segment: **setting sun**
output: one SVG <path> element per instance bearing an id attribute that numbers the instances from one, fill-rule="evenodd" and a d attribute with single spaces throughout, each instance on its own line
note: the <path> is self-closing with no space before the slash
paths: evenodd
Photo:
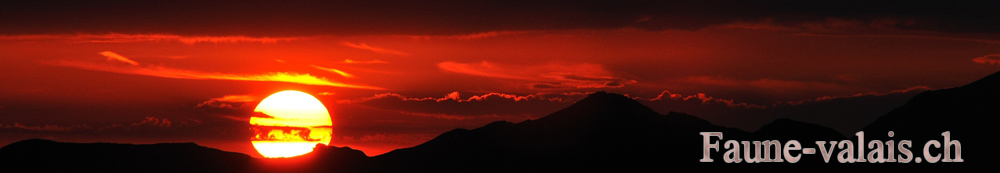
<path id="1" fill-rule="evenodd" d="M 253 145 L 260 154 L 268 158 L 281 157 L 293 157 L 311 152 L 316 144 L 329 144 L 332 132 L 332 123 L 329 112 L 323 104 L 313 96 L 303 92 L 291 90 L 277 92 L 266 98 L 255 108 L 254 113 L 249 122 L 254 135 L 251 139 Z"/>

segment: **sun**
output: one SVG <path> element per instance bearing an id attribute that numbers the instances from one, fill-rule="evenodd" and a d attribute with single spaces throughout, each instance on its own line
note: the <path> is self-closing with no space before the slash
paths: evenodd
<path id="1" fill-rule="evenodd" d="M 286 90 L 271 95 L 261 101 L 255 109 L 253 115 L 250 119 L 251 131 L 255 134 L 251 138 L 252 144 L 261 155 L 269 158 L 298 156 L 311 152 L 316 144 L 329 145 L 332 133 L 332 123 L 330 115 L 325 106 L 317 99 L 311 95 L 300 91 Z"/>

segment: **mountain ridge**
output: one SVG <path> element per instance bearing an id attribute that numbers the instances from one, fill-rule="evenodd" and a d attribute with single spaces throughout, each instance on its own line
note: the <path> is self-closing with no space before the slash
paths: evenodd
<path id="1" fill-rule="evenodd" d="M 787 119 L 777 119 L 753 132 L 715 125 L 708 121 L 688 114 L 673 112 L 661 114 L 638 102 L 622 95 L 604 92 L 596 92 L 570 106 L 538 119 L 519 122 L 496 121 L 475 129 L 453 129 L 415 147 L 399 149 L 374 157 L 365 156 L 363 152 L 346 147 L 316 145 L 315 152 L 296 158 L 269 160 L 272 165 L 285 166 L 289 163 L 301 163 L 287 168 L 259 168 L 259 161 L 247 161 L 249 156 L 232 155 L 220 150 L 208 150 L 194 143 L 137 145 L 100 143 L 96 144 L 61 143 L 47 140 L 26 140 L 0 148 L 0 163 L 10 164 L 37 161 L 20 157 L 40 153 L 40 159 L 51 159 L 46 150 L 82 149 L 93 150 L 94 146 L 110 147 L 114 150 L 132 151 L 134 147 L 178 148 L 182 150 L 207 152 L 211 155 L 227 156 L 214 168 L 224 168 L 228 165 L 249 167 L 247 171 L 285 172 L 508 172 L 593 171 L 648 171 L 652 170 L 691 171 L 766 170 L 847 170 L 856 171 L 901 170 L 925 171 L 930 170 L 973 170 L 989 168 L 997 151 L 990 150 L 990 145 L 997 140 L 982 135 L 996 132 L 984 118 L 1000 114 L 1000 71 L 964 86 L 920 93 L 906 104 L 879 118 L 864 128 L 866 140 L 914 140 L 914 146 L 910 149 L 917 155 L 924 141 L 941 138 L 940 133 L 950 130 L 953 139 L 962 140 L 965 163 L 908 164 L 894 163 L 824 163 L 819 155 L 803 155 L 803 161 L 795 164 L 760 163 L 722 163 L 722 150 L 711 154 L 717 161 L 710 163 L 697 162 L 702 157 L 703 137 L 699 132 L 724 132 L 724 139 L 719 139 L 720 144 L 727 140 L 802 140 L 804 147 L 817 147 L 811 141 L 828 141 L 855 140 L 854 136 L 846 137 L 828 127 Z M 94 153 L 68 151 L 70 157 L 85 159 Z M 131 160 L 111 160 L 125 163 L 147 161 L 140 158 Z M 82 168 L 93 168 L 99 170 L 121 170 L 107 168 L 82 165 Z M 177 156 L 166 159 L 184 160 L 191 156 Z M 894 130 L 896 137 L 886 137 L 885 132 Z M 118 155 L 128 159 L 137 155 Z M 72 160 L 57 160 L 73 165 Z M 194 173 L 207 171 L 203 169 L 194 169 Z"/>

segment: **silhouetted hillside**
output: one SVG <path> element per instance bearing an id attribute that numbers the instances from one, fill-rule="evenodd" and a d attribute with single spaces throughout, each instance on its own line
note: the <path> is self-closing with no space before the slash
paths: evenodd
<path id="1" fill-rule="evenodd" d="M 650 170 L 672 170 L 675 163 L 692 163 L 701 158 L 701 137 L 698 132 L 724 132 L 727 137 L 737 137 L 749 134 L 740 130 L 716 126 L 704 120 L 685 114 L 672 112 L 666 115 L 661 115 L 633 100 L 620 95 L 601 92 L 591 95 L 569 107 L 542 118 L 519 123 L 495 122 L 473 130 L 459 129 L 453 130 L 423 144 L 410 148 L 393 151 L 375 158 L 378 163 L 376 170 L 390 172 L 419 171 L 495 171 L 499 172 L 520 171 L 541 171 Z M 685 169 L 696 169 L 699 165 L 688 165 Z"/>
<path id="2" fill-rule="evenodd" d="M 418 146 L 396 150 L 376 157 L 368 157 L 362 152 L 349 148 L 318 145 L 313 153 L 298 157 L 281 159 L 253 159 L 246 155 L 202 147 L 191 143 L 139 145 L 121 144 L 85 144 L 63 143 L 44 140 L 26 140 L 0 148 L 0 161 L 3 167 L 29 171 L 59 171 L 88 170 L 122 172 L 241 172 L 254 171 L 277 172 L 564 172 L 572 171 L 603 172 L 640 172 L 749 171 L 861 171 L 972 171 L 991 167 L 993 159 L 987 157 L 998 152 L 989 148 L 995 142 L 992 117 L 1000 115 L 1000 72 L 965 86 L 921 93 L 905 105 L 880 118 L 864 129 L 866 146 L 870 140 L 914 140 L 910 149 L 918 158 L 927 140 L 943 140 L 940 133 L 950 130 L 952 139 L 961 141 L 964 163 L 836 163 L 840 148 L 835 150 L 830 163 L 823 163 L 816 141 L 857 140 L 854 136 L 845 136 L 827 127 L 785 119 L 775 120 L 753 133 L 715 125 L 705 120 L 686 114 L 674 112 L 660 114 L 634 100 L 621 95 L 602 92 L 595 93 L 566 108 L 541 118 L 517 123 L 497 121 L 475 129 L 454 129 Z M 817 149 L 817 154 L 805 155 L 799 163 L 723 163 L 722 154 L 727 150 L 713 151 L 713 163 L 701 163 L 703 137 L 699 132 L 723 132 L 723 139 L 715 141 L 721 145 L 728 140 L 750 141 L 758 140 L 800 141 L 804 147 Z M 886 137 L 887 130 L 895 131 L 895 137 Z"/>
<path id="3" fill-rule="evenodd" d="M 755 137 L 760 139 L 789 140 L 816 141 L 817 140 L 838 140 L 847 139 L 843 135 L 832 129 L 814 124 L 801 122 L 789 119 L 784 118 L 778 119 L 769 124 L 764 125 L 758 130 L 753 133 Z"/>
<path id="4" fill-rule="evenodd" d="M 0 148 L 0 164 L 5 172 L 76 172 L 80 171 L 95 172 L 245 172 L 250 171 L 252 158 L 248 155 L 199 146 L 193 143 L 175 143 L 140 145 L 126 144 L 96 143 L 65 143 L 39 139 L 32 139 L 14 143 Z"/>
<path id="5" fill-rule="evenodd" d="M 970 166 L 987 166 L 992 165 L 1000 151 L 995 150 L 997 128 L 997 123 L 992 120 L 1000 115 L 1000 71 L 967 85 L 954 88 L 922 92 L 913 98 L 906 104 L 881 117 L 877 120 L 863 129 L 868 139 L 897 140 L 905 139 L 914 141 L 913 151 L 916 156 L 922 157 L 922 148 L 927 141 L 932 140 L 943 142 L 942 132 L 950 131 L 952 140 L 959 140 L 962 148 L 962 157 L 966 163 L 958 164 L 936 163 L 940 165 L 947 165 L 947 168 L 955 167 L 964 168 Z M 895 135 L 891 138 L 887 136 L 887 131 L 893 131 Z M 944 148 L 931 151 L 940 154 Z"/>
<path id="6" fill-rule="evenodd" d="M 364 152 L 347 147 L 341 147 L 329 146 L 318 144 L 311 153 L 300 156 L 288 158 L 265 158 L 257 159 L 256 169 L 262 172 L 372 172 L 372 165 L 371 158 L 364 154 Z"/>
<path id="7" fill-rule="evenodd" d="M 803 148 L 819 148 L 813 141 L 838 141 L 848 139 L 838 132 L 830 128 L 814 124 L 801 122 L 783 118 L 774 121 L 761 127 L 760 129 L 752 133 L 753 140 L 777 140 L 781 142 L 786 143 L 791 140 L 796 140 L 800 142 Z M 805 157 L 795 164 L 824 163 L 823 158 L 814 155 Z"/>

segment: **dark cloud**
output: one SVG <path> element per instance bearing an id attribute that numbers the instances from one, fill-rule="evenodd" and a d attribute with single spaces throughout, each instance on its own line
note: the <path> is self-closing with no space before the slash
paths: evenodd
<path id="1" fill-rule="evenodd" d="M 952 32 L 984 32 L 995 33 L 1000 30 L 1000 13 L 997 1 L 957 1 L 943 0 L 921 1 L 866 1 L 862 0 L 830 1 L 769 0 L 763 1 L 721 0 L 695 1 L 546 1 L 526 0 L 502 1 L 498 0 L 482 1 L 447 0 L 430 2 L 397 0 L 379 1 L 196 1 L 192 0 L 170 1 L 122 1 L 114 0 L 92 1 L 63 1 L 42 0 L 38 1 L 5 1 L 0 4 L 0 34 L 79 33 L 168 33 L 184 35 L 257 35 L 379 34 L 452 35 L 501 31 L 580 29 L 601 29 L 631 27 L 654 30 L 673 29 L 695 29 L 728 23 L 767 20 L 779 25 L 791 26 L 809 22 L 839 19 L 864 23 L 880 23 L 890 27 L 909 30 L 926 30 Z"/>

